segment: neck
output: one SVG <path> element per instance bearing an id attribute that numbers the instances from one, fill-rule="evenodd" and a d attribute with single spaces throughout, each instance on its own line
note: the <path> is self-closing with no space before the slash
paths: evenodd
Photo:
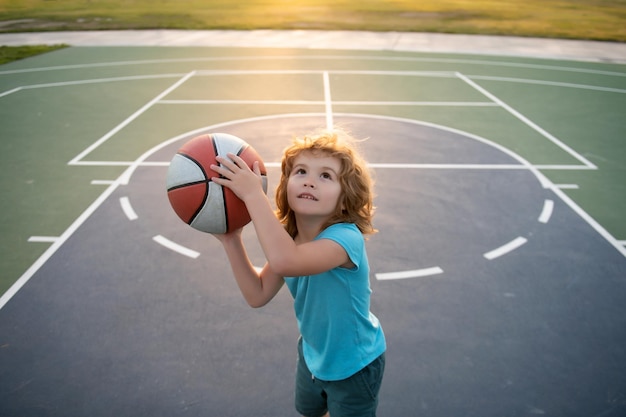
<path id="1" fill-rule="evenodd" d="M 296 218 L 296 223 L 298 232 L 296 238 L 297 243 L 302 243 L 312 241 L 322 230 L 322 225 L 326 222 L 327 218 Z"/>

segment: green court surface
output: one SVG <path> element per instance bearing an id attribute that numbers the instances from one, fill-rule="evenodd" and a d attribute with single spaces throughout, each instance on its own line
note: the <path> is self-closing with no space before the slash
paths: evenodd
<path id="1" fill-rule="evenodd" d="M 0 294 L 6 292 L 118 177 L 147 151 L 175 136 L 220 123 L 279 114 L 365 114 L 420 121 L 464 132 L 508 149 L 558 186 L 569 204 L 616 249 L 626 255 L 626 142 L 626 65 L 456 54 L 286 49 L 163 47 L 73 47 L 0 66 L 0 159 L 2 198 L 0 209 Z M 420 164 L 400 154 L 382 162 L 369 154 L 370 163 Z M 305 131 L 286 131 L 277 124 L 275 135 L 284 137 L 284 142 Z M 274 155 L 263 155 L 267 162 L 278 162 L 279 148 Z"/>

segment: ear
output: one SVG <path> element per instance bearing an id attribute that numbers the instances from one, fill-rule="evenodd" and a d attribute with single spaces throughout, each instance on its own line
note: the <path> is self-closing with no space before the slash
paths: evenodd
<path id="1" fill-rule="evenodd" d="M 339 202 L 338 202 L 342 213 L 344 213 L 348 210 L 346 210 L 345 201 L 345 196 L 342 194 L 339 199 Z"/>

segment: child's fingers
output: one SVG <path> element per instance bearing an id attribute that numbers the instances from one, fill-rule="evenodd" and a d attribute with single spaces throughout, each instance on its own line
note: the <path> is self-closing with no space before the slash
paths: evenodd
<path id="1" fill-rule="evenodd" d="M 257 176 L 261 176 L 260 164 L 259 161 L 255 161 L 253 164 L 253 171 Z"/>
<path id="2" fill-rule="evenodd" d="M 245 161 L 240 157 L 232 153 L 227 153 L 227 157 L 219 156 L 216 157 L 216 161 L 223 165 L 227 167 L 233 172 L 236 168 L 243 169 L 249 169 Z"/>
<path id="3" fill-rule="evenodd" d="M 234 173 L 242 167 L 237 163 L 238 161 L 229 158 L 233 157 L 243 161 L 242 159 L 230 153 L 229 152 L 228 157 L 216 156 L 216 161 L 219 165 L 212 164 L 211 169 L 221 175 L 227 178 L 230 178 L 229 174 Z"/>
<path id="4" fill-rule="evenodd" d="M 259 161 L 254 161 L 251 170 L 248 165 L 242 158 L 237 155 L 228 152 L 227 157 L 220 156 L 216 156 L 216 160 L 221 166 L 226 168 L 230 171 L 234 173 L 238 170 L 253 171 L 257 176 L 261 175 L 260 165 Z M 210 167 L 215 171 L 220 173 L 225 176 L 224 173 L 213 168 L 214 164 Z"/>
<path id="5" fill-rule="evenodd" d="M 231 159 L 221 156 L 217 156 L 216 158 L 216 162 L 218 162 L 220 167 L 225 167 L 232 171 L 233 169 L 237 167 L 237 166 Z"/>
<path id="6" fill-rule="evenodd" d="M 209 166 L 211 170 L 220 175 L 228 178 L 229 174 L 233 172 L 232 171 L 223 165 L 217 165 L 213 164 Z"/>

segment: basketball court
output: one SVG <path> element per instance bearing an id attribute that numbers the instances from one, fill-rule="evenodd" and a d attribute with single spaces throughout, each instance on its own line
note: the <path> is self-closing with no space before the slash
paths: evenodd
<path id="1" fill-rule="evenodd" d="M 141 47 L 72 47 L 0 67 L 0 118 L 3 128 L 2 185 L 8 198 L 2 203 L 4 293 L 0 306 L 0 415 L 13 416 L 242 416 L 293 416 L 293 382 L 298 334 L 289 293 L 285 289 L 264 309 L 250 309 L 241 298 L 218 240 L 182 224 L 169 206 L 164 185 L 169 160 L 186 140 L 211 131 L 230 133 L 247 140 L 266 161 L 271 195 L 277 183 L 281 151 L 293 137 L 336 125 L 358 136 L 376 178 L 376 234 L 367 242 L 372 276 L 372 311 L 380 318 L 388 342 L 387 367 L 379 404 L 380 416 L 619 416 L 626 413 L 626 241 L 624 169 L 625 146 L 626 68 L 623 64 L 464 54 L 288 48 Z M 260 267 L 265 260 L 249 225 L 244 232 L 251 258 Z"/>

